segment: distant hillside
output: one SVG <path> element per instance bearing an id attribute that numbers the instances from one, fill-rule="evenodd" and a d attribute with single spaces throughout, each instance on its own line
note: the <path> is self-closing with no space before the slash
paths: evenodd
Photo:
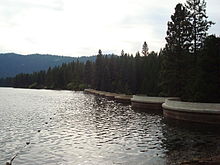
<path id="1" fill-rule="evenodd" d="M 46 70 L 50 67 L 58 66 L 64 63 L 67 63 L 78 60 L 81 62 L 86 62 L 87 60 L 94 61 L 95 61 L 96 57 L 97 56 L 83 57 L 78 57 L 80 58 L 72 57 L 59 56 L 51 55 L 45 55 L 37 54 L 27 55 L 23 55 L 12 53 L 6 53 L 4 54 L 0 54 L 0 78 L 11 77 L 15 76 L 16 74 L 23 73 L 30 73 L 42 70 Z"/>

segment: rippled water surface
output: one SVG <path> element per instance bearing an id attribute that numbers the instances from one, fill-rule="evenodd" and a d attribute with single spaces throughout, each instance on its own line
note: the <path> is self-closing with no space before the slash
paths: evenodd
<path id="1" fill-rule="evenodd" d="M 0 88 L 0 164 L 4 164 L 9 160 L 17 153 L 17 157 L 13 160 L 13 165 L 110 165 L 114 164 L 119 165 L 156 165 L 177 164 L 184 160 L 190 160 L 196 158 L 212 156 L 220 153 L 220 139 L 218 127 L 213 128 L 210 126 L 168 122 L 163 119 L 162 114 L 148 113 L 135 110 L 132 110 L 130 105 L 124 105 L 99 97 L 81 92 L 63 91 L 39 90 Z M 31 143 L 25 147 L 26 142 Z"/>

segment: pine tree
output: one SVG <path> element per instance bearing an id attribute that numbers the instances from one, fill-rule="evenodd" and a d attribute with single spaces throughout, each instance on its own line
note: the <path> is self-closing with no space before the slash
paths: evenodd
<path id="1" fill-rule="evenodd" d="M 202 46 L 207 35 L 207 32 L 211 25 L 215 23 L 212 22 L 207 20 L 208 16 L 206 14 L 206 2 L 203 0 L 187 0 L 185 5 L 186 7 L 189 11 L 190 12 L 189 17 L 191 23 L 192 29 L 191 38 L 192 36 L 192 42 L 191 51 L 196 55 L 198 51 Z"/>
<path id="2" fill-rule="evenodd" d="M 168 22 L 168 27 L 166 40 L 167 42 L 166 47 L 163 52 L 164 56 L 163 61 L 161 75 L 162 73 L 162 86 L 163 90 L 162 95 L 173 96 L 181 96 L 184 89 L 185 74 L 187 71 L 185 66 L 183 66 L 187 63 L 186 60 L 186 54 L 188 53 L 191 41 L 190 35 L 191 33 L 191 28 L 189 20 L 187 18 L 189 13 L 188 12 L 185 7 L 181 4 L 177 4 L 175 8 L 175 12 L 171 17 L 171 21 Z"/>
<path id="3" fill-rule="evenodd" d="M 189 13 L 185 7 L 182 4 L 178 3 L 175 8 L 175 12 L 171 17 L 171 21 L 168 22 L 168 27 L 166 40 L 167 42 L 167 48 L 171 51 L 175 52 L 176 51 L 181 51 L 185 50 L 188 51 L 188 50 L 191 45 L 191 40 L 192 42 L 191 36 L 192 30 L 191 25 L 188 19 Z"/>
<path id="4" fill-rule="evenodd" d="M 121 52 L 121 56 L 124 56 L 125 54 L 123 49 Z"/>
<path id="5" fill-rule="evenodd" d="M 94 73 L 95 77 L 94 76 L 95 80 L 95 88 L 101 90 L 102 90 L 101 88 L 102 84 L 103 74 L 103 69 L 102 71 L 103 67 L 103 58 L 102 51 L 99 49 L 97 57 L 95 63 L 95 75 Z"/>
<path id="6" fill-rule="evenodd" d="M 150 53 L 148 53 L 149 49 L 147 44 L 146 41 L 145 41 L 142 48 L 142 53 L 145 57 L 146 56 Z"/>
<path id="7" fill-rule="evenodd" d="M 143 79 L 143 69 L 142 65 L 143 67 L 143 62 L 139 52 L 137 52 L 135 58 L 134 57 L 136 70 L 135 76 L 136 74 L 136 86 L 135 93 L 141 93 L 141 86 Z"/>
<path id="8" fill-rule="evenodd" d="M 87 61 L 85 65 L 84 76 L 85 85 L 86 84 L 89 86 L 91 86 L 92 82 L 92 71 L 93 73 L 92 66 L 92 62 L 88 61 Z"/>

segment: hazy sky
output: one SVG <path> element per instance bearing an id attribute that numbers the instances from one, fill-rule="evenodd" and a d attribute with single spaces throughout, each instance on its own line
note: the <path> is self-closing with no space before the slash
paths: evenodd
<path id="1" fill-rule="evenodd" d="M 135 54 L 141 48 L 144 41 L 147 41 L 150 51 L 157 51 L 164 46 L 167 27 L 167 23 L 174 12 L 175 5 L 179 2 L 185 3 L 185 0 L 0 0 L 0 52 L 12 52 L 24 54 L 40 53 L 70 56 L 87 56 L 97 54 L 99 48 L 105 53 L 111 53 L 120 54 L 122 48 L 126 52 Z M 207 14 L 211 20 L 217 23 L 210 29 L 210 33 L 214 33 L 219 35 L 220 27 L 220 0 L 207 0 Z"/>

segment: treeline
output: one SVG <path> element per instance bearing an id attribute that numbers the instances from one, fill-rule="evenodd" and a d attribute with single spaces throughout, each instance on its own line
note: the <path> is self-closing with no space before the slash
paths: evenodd
<path id="1" fill-rule="evenodd" d="M 198 0 L 187 0 L 185 4 L 177 4 L 173 15 L 168 23 L 166 42 L 165 48 L 158 53 L 152 52 L 148 53 L 148 46 L 145 41 L 141 53 L 137 52 L 135 56 L 129 54 L 122 51 L 120 56 L 107 56 L 103 55 L 100 49 L 95 62 L 87 61 L 86 63 L 74 62 L 68 64 L 64 64 L 60 67 L 50 68 L 46 71 L 43 71 L 31 74 L 20 74 L 13 78 L 1 80 L 2 84 L 7 84 L 15 87 L 34 88 L 65 89 L 81 90 L 85 88 L 92 88 L 112 92 L 132 94 L 145 94 L 149 96 L 176 96 L 185 101 L 210 102 L 220 102 L 220 38 L 213 35 L 207 36 L 207 32 L 213 22 L 207 20 L 206 10 L 206 2 Z"/>
<path id="2" fill-rule="evenodd" d="M 122 50 L 121 56 L 111 55 L 113 56 L 107 56 L 102 54 L 100 49 L 95 62 L 87 61 L 86 63 L 74 62 L 68 63 L 58 67 L 50 68 L 46 71 L 42 71 L 31 74 L 19 74 L 12 78 L 5 79 L 1 81 L 1 82 L 10 86 L 21 88 L 37 88 L 58 89 L 62 89 L 81 90 L 85 88 L 92 88 L 106 91 L 131 94 L 137 93 L 141 93 L 156 96 L 158 95 L 160 91 L 158 87 L 160 66 L 160 57 L 157 53 L 153 52 L 149 53 L 148 56 L 141 56 L 139 52 L 134 56 L 123 52 Z"/>

